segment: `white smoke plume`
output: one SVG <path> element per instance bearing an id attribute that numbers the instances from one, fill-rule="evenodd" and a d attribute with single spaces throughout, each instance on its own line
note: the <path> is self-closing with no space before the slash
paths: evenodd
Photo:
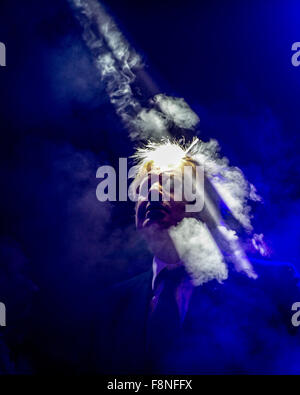
<path id="1" fill-rule="evenodd" d="M 194 112 L 192 110 L 183 98 L 169 97 L 163 94 L 159 94 L 154 97 L 154 101 L 165 115 L 167 120 L 174 122 L 177 127 L 184 129 L 192 129 L 198 124 L 199 120 L 198 115 Z"/>
<path id="2" fill-rule="evenodd" d="M 178 253 L 180 258 L 184 263 L 186 270 L 189 274 L 194 285 L 198 286 L 204 283 L 216 279 L 219 283 L 227 279 L 228 275 L 227 267 L 222 254 L 214 240 L 206 225 L 194 218 L 185 218 L 175 227 L 170 228 L 169 233 Z"/>
<path id="3" fill-rule="evenodd" d="M 95 64 L 105 85 L 108 94 L 112 104 L 115 106 L 117 113 L 121 118 L 125 125 L 131 129 L 131 122 L 141 110 L 141 104 L 135 99 L 131 87 L 131 83 L 135 80 L 135 75 L 132 71 L 133 66 L 138 68 L 142 66 L 141 59 L 131 47 L 121 33 L 112 19 L 98 1 L 94 0 L 68 0 L 83 29 L 83 38 L 87 46 L 90 50 L 95 60 Z"/>
<path id="4" fill-rule="evenodd" d="M 154 109 L 142 109 L 134 119 L 132 119 L 132 124 L 134 127 L 135 133 L 132 129 L 131 134 L 134 140 L 146 140 L 150 138 L 157 139 L 161 139 L 162 136 L 169 136 L 168 129 L 168 124 L 167 120 L 162 113 Z"/>
<path id="5" fill-rule="evenodd" d="M 222 234 L 223 238 L 222 249 L 223 255 L 226 256 L 226 261 L 232 263 L 234 267 L 237 272 L 243 272 L 249 277 L 255 279 L 257 278 L 257 274 L 255 272 L 244 250 L 241 245 L 238 237 L 235 231 L 232 230 L 220 225 L 217 230 Z"/>
<path id="6" fill-rule="evenodd" d="M 209 179 L 234 216 L 244 227 L 247 231 L 252 231 L 250 208 L 248 204 L 248 200 L 257 201 L 261 201 L 261 197 L 256 192 L 255 186 L 248 182 L 243 173 L 238 167 L 233 167 L 229 165 L 229 160 L 225 157 L 219 157 L 220 146 L 216 140 L 211 139 L 208 143 L 202 142 L 195 145 L 193 151 L 193 156 L 196 160 L 198 162 L 204 165 L 206 174 Z"/>
<path id="7" fill-rule="evenodd" d="M 163 94 L 157 94 L 152 100 L 151 104 L 155 108 L 145 109 L 146 108 L 141 109 L 136 118 L 132 120 L 132 125 L 134 125 L 135 133 L 131 132 L 131 136 L 135 139 L 146 140 L 150 138 L 158 141 L 163 137 L 171 137 L 169 131 L 173 125 L 174 125 L 182 129 L 193 129 L 199 123 L 199 117 L 192 110 L 183 98 L 170 97 Z"/>
<path id="8" fill-rule="evenodd" d="M 253 228 L 251 221 L 251 208 L 249 204 L 250 201 L 262 201 L 261 197 L 257 193 L 255 187 L 245 177 L 242 171 L 237 167 L 233 167 L 229 165 L 229 160 L 225 157 L 220 157 L 219 153 L 220 147 L 217 141 L 212 139 L 208 142 L 199 142 L 193 145 L 191 155 L 196 161 L 204 166 L 206 175 L 218 193 L 220 199 L 224 201 L 232 215 L 242 226 L 248 234 L 254 248 L 262 255 L 267 255 L 267 249 L 263 239 L 263 234 L 258 238 L 255 233 L 252 237 Z M 219 217 L 217 226 L 213 232 L 215 238 L 227 261 L 232 263 L 237 271 L 246 273 L 248 277 L 255 278 L 257 277 L 240 241 L 238 236 L 234 230 L 231 230 L 222 217 Z M 204 198 L 209 200 L 209 195 Z"/>
<path id="9" fill-rule="evenodd" d="M 199 119 L 182 98 L 172 98 L 162 94 L 156 95 L 146 109 L 142 106 L 133 93 L 132 86 L 136 78 L 134 70 L 142 69 L 143 65 L 141 58 L 129 44 L 117 27 L 114 21 L 107 13 L 102 5 L 96 0 L 68 0 L 83 29 L 83 39 L 93 55 L 96 67 L 99 72 L 111 102 L 115 107 L 116 111 L 129 131 L 130 139 L 137 141 L 152 138 L 158 139 L 169 136 L 168 130 L 172 122 L 180 128 L 191 129 L 198 123 Z"/>

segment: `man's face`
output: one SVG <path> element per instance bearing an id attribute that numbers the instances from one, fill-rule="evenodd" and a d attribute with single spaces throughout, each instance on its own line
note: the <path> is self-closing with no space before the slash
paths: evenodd
<path id="1" fill-rule="evenodd" d="M 148 229 L 151 227 L 163 229 L 167 229 L 172 226 L 177 224 L 185 217 L 189 215 L 186 211 L 186 204 L 190 202 L 186 198 L 183 189 L 184 182 L 183 175 L 183 165 L 171 170 L 162 171 L 159 169 L 151 169 L 142 179 L 137 190 L 138 196 L 138 200 L 136 206 L 136 225 L 137 229 Z"/>

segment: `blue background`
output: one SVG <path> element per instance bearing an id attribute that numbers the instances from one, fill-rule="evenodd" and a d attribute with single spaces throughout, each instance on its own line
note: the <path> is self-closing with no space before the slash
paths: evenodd
<path id="1" fill-rule="evenodd" d="M 28 364 L 44 369 L 56 370 L 66 369 L 74 358 L 74 342 L 84 350 L 83 331 L 93 311 L 93 303 L 99 290 L 104 286 L 146 270 L 152 262 L 143 242 L 135 232 L 133 223 L 134 209 L 132 203 L 99 203 L 95 194 L 98 181 L 95 176 L 98 167 L 105 164 L 118 165 L 118 157 L 127 157 L 133 153 L 133 145 L 116 115 L 81 37 L 81 29 L 65 1 L 54 0 L 0 2 L 0 40 L 7 46 L 7 66 L 0 68 L 0 180 L 1 184 L 0 205 L 1 216 L 0 237 L 0 300 L 6 303 L 8 315 L 7 337 L 13 348 L 19 338 L 26 338 L 27 353 L 32 360 Z M 300 67 L 294 67 L 291 62 L 293 42 L 300 41 L 299 1 L 157 1 L 110 0 L 107 5 L 122 31 L 144 59 L 147 71 L 164 93 L 184 98 L 200 118 L 199 137 L 207 140 L 212 137 L 217 139 L 231 164 L 239 166 L 263 198 L 264 203 L 253 207 L 255 230 L 263 233 L 272 252 L 271 261 L 276 262 L 289 262 L 300 268 L 299 217 L 300 211 L 299 188 L 299 135 Z"/>

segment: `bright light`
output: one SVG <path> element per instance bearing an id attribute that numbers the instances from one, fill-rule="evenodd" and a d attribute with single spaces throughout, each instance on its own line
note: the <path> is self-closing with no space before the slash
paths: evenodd
<path id="1" fill-rule="evenodd" d="M 153 161 L 155 166 L 159 167 L 161 170 L 165 170 L 171 168 L 179 166 L 181 162 L 185 155 L 184 151 L 178 146 L 170 143 L 165 145 L 160 146 L 155 150 L 149 153 L 149 161 Z"/>
<path id="2" fill-rule="evenodd" d="M 169 140 L 161 144 L 153 143 L 148 143 L 146 148 L 139 149 L 135 156 L 143 166 L 144 164 L 151 163 L 154 168 L 158 168 L 163 171 L 170 169 L 175 168 L 181 165 L 182 161 L 186 155 L 184 150 L 177 144 L 171 143 Z"/>

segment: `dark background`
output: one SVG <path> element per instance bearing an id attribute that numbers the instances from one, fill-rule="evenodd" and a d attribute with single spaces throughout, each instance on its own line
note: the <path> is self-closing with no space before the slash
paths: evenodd
<path id="1" fill-rule="evenodd" d="M 61 0 L 0 1 L 0 39 L 7 47 L 7 67 L 0 68 L 0 183 L 0 300 L 7 305 L 7 325 L 5 335 L 13 353 L 27 356 L 19 362 L 21 369 L 44 371 L 67 370 L 85 348 L 84 331 L 93 312 L 98 293 L 105 286 L 150 268 L 151 257 L 133 227 L 133 203 L 101 203 L 96 200 L 96 169 L 103 164 L 117 165 L 119 157 L 127 157 L 133 153 L 133 145 L 116 115 L 81 37 L 81 29 L 65 1 Z M 299 168 L 299 133 L 300 69 L 291 65 L 292 44 L 300 40 L 299 1 L 155 1 L 111 0 L 104 3 L 130 42 L 143 57 L 148 72 L 164 93 L 184 98 L 200 117 L 199 136 L 205 140 L 214 137 L 220 142 L 223 154 L 243 170 L 263 198 L 265 204 L 254 207 L 256 232 L 263 232 L 272 252 L 272 261 L 292 263 L 299 268 Z"/>

